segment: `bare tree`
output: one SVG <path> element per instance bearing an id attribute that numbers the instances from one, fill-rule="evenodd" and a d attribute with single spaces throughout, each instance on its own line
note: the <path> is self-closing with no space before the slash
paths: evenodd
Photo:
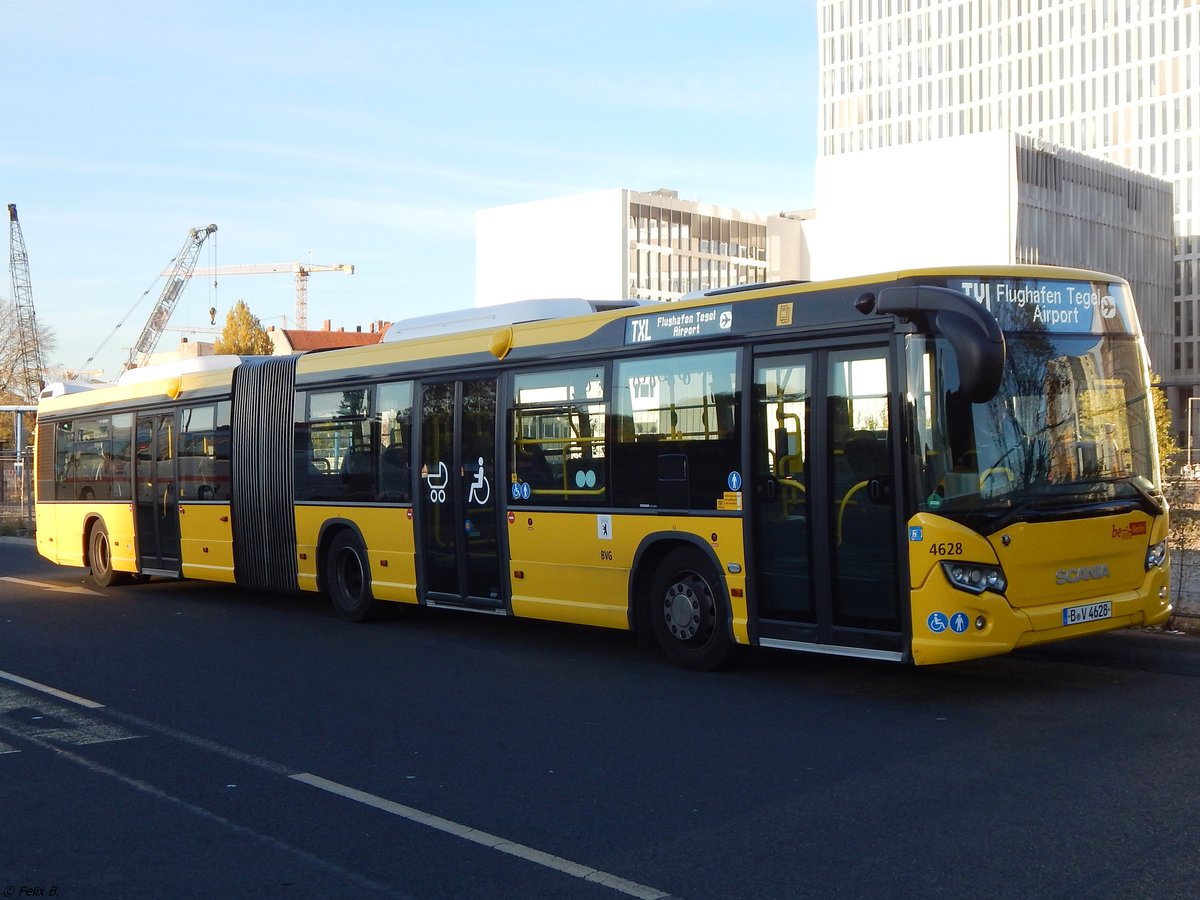
<path id="1" fill-rule="evenodd" d="M 23 405 L 31 401 L 24 396 L 22 354 L 15 304 L 6 298 L 0 296 L 0 405 Z M 13 450 L 14 424 L 12 415 L 1 415 L 0 420 L 0 447 Z M 56 344 L 56 337 L 53 330 L 40 323 L 37 328 L 43 356 L 52 352 Z M 27 435 L 32 435 L 32 416 L 28 416 L 25 423 Z"/>

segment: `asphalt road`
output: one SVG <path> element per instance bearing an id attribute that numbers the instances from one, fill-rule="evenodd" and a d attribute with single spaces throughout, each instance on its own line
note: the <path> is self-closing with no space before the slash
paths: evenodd
<path id="1" fill-rule="evenodd" d="M 429 610 L 400 610 L 380 623 L 358 627 L 336 620 L 320 598 L 277 596 L 194 582 L 163 581 L 99 591 L 82 571 L 50 567 L 26 544 L 0 538 L 0 896 L 641 897 L 1194 897 L 1200 880 L 1200 700 L 1200 637 L 1125 632 L 968 664 L 926 669 L 764 651 L 745 654 L 731 670 L 703 675 L 674 669 L 624 634 Z"/>

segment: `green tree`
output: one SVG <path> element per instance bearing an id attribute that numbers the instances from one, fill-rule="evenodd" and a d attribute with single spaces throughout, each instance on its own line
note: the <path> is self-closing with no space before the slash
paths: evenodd
<path id="1" fill-rule="evenodd" d="M 238 299 L 227 315 L 223 330 L 214 345 L 214 352 L 218 354 L 259 355 L 269 355 L 273 353 L 274 347 L 272 340 L 257 317 L 252 314 L 244 300 Z"/>
<path id="2" fill-rule="evenodd" d="M 1159 461 L 1164 477 L 1167 470 L 1172 467 L 1180 448 L 1177 444 L 1172 429 L 1172 417 L 1169 407 L 1166 393 L 1161 387 L 1161 376 L 1151 373 L 1151 393 L 1156 426 Z"/>

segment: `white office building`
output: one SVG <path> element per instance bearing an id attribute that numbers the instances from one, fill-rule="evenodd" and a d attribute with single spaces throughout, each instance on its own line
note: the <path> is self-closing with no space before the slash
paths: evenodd
<path id="1" fill-rule="evenodd" d="M 476 306 L 483 306 L 534 298 L 575 297 L 598 300 L 625 298 L 675 300 L 692 291 L 769 281 L 809 278 L 810 261 L 802 223 L 807 214 L 767 215 L 678 198 L 678 192 L 664 189 L 648 192 L 613 189 L 479 210 L 476 214 Z"/>
<path id="2" fill-rule="evenodd" d="M 1169 319 L 1167 361 L 1157 352 L 1155 362 L 1168 385 L 1178 417 L 1200 378 L 1200 325 L 1196 316 L 1200 296 L 1200 4 L 1194 0 L 822 0 L 819 11 L 820 156 L 828 157 L 995 131 L 1015 131 L 1160 177 L 1174 186 L 1172 267 L 1170 311 L 1143 312 L 1143 320 Z M 822 219 L 831 210 L 817 193 Z M 1143 296 L 1139 305 L 1144 311 L 1153 299 Z M 1097 258 L 1094 267 L 1115 269 Z"/>
<path id="3" fill-rule="evenodd" d="M 1172 192 L 1170 183 L 1144 173 L 1012 131 L 991 132 L 818 158 L 816 172 L 818 215 L 811 231 L 814 278 L 826 279 L 880 271 L 971 263 L 1019 263 L 1061 265 L 1115 272 L 1128 279 L 1136 297 L 1153 364 L 1170 366 L 1170 337 Z"/>

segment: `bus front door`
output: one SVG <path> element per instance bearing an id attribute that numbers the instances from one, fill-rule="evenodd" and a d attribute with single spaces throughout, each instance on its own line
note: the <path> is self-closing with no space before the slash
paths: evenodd
<path id="1" fill-rule="evenodd" d="M 757 356 L 755 363 L 751 529 L 754 551 L 754 606 L 760 643 L 769 646 L 819 645 L 823 650 L 890 659 L 899 658 L 903 648 L 894 471 L 889 385 L 891 378 L 887 345 Z"/>
<path id="2" fill-rule="evenodd" d="M 135 466 L 137 547 L 141 573 L 178 576 L 180 572 L 180 531 L 177 487 L 175 413 L 156 413 L 138 416 L 136 423 L 136 453 Z"/>
<path id="3" fill-rule="evenodd" d="M 504 610 L 505 603 L 499 551 L 498 492 L 504 486 L 496 482 L 497 399 L 495 378 L 424 383 L 421 390 L 420 475 L 417 504 L 421 593 L 426 603 L 459 606 L 491 611 Z"/>

